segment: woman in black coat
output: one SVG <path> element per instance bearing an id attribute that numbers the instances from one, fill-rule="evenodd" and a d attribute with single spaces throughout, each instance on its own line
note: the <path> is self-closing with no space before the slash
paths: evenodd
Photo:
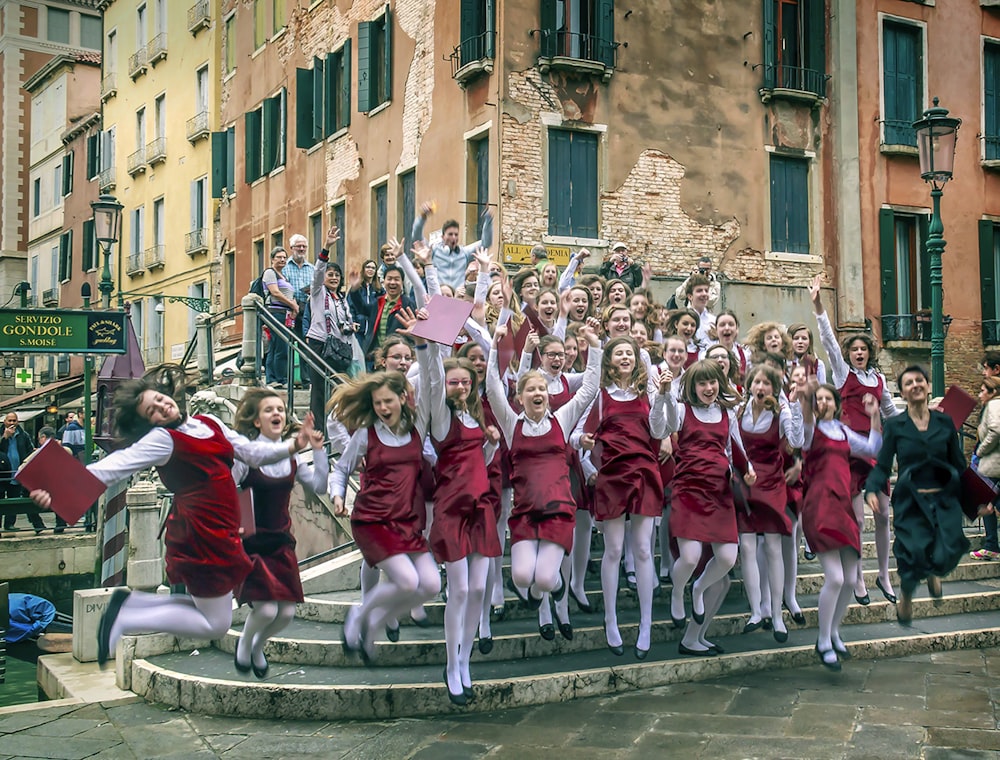
<path id="1" fill-rule="evenodd" d="M 378 300 L 385 292 L 382 287 L 377 274 L 378 270 L 376 262 L 368 259 L 364 264 L 361 271 L 361 278 L 357 285 L 352 287 L 348 295 L 348 302 L 355 319 L 359 326 L 357 336 L 363 352 L 367 355 L 371 347 L 375 321 L 378 310 Z"/>

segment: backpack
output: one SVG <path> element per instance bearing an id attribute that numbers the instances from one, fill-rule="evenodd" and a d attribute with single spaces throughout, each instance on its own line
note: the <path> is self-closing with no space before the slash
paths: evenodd
<path id="1" fill-rule="evenodd" d="M 264 269 L 259 277 L 255 278 L 251 283 L 249 289 L 249 294 L 256 295 L 266 302 L 269 295 L 263 281 L 263 276 L 271 267 Z"/>

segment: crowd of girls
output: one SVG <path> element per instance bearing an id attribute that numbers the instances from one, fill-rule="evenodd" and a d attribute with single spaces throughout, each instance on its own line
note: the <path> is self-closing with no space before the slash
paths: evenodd
<path id="1" fill-rule="evenodd" d="M 336 512 L 346 515 L 348 479 L 363 470 L 349 522 L 364 560 L 361 604 L 351 609 L 343 626 L 343 647 L 371 664 L 381 635 L 397 642 L 402 617 L 427 626 L 423 605 L 441 591 L 441 566 L 446 579 L 444 683 L 453 704 L 464 705 L 472 694 L 472 650 L 488 655 L 493 647 L 492 626 L 506 614 L 505 588 L 537 614 L 541 638 L 574 637 L 569 602 L 584 613 L 599 608 L 585 586 L 594 527 L 603 534 L 600 581 L 606 643 L 616 657 L 627 649 L 617 617 L 621 573 L 638 598 L 639 626 L 631 650 L 642 661 L 652 648 L 653 597 L 658 586 L 669 583 L 669 619 L 681 633 L 679 654 L 710 658 L 723 650 L 705 636 L 731 585 L 730 572 L 739 560 L 749 615 L 742 631 L 768 630 L 778 644 L 788 641 L 788 621 L 806 625 L 794 591 L 801 535 L 818 558 L 825 577 L 818 604 L 817 658 L 831 670 L 848 654 L 839 628 L 850 600 L 871 603 L 861 568 L 861 527 L 866 503 L 875 516 L 879 590 L 888 602 L 897 602 L 889 573 L 888 473 L 898 461 L 907 517 L 894 545 L 902 585 L 898 619 L 909 622 L 913 589 L 925 577 L 934 595 L 966 545 L 946 514 L 964 458 L 943 415 L 927 408 L 926 374 L 910 367 L 898 379 L 907 410 L 882 438 L 882 422 L 897 415 L 870 336 L 856 333 L 838 344 L 821 299 L 819 278 L 809 288 L 816 323 L 754 324 L 741 343 L 739 317 L 732 311 L 707 312 L 708 278 L 695 274 L 687 280 L 688 306 L 670 311 L 658 305 L 649 289 L 591 275 L 572 279 L 588 256 L 581 250 L 561 277 L 549 262 L 508 276 L 481 248 L 469 268 L 476 281 L 455 295 L 473 301 L 472 314 L 454 347 L 412 337 L 430 299 L 445 298 L 428 248 L 418 240 L 411 260 L 394 240 L 390 245 L 413 290 L 416 311 L 399 310 L 399 331 L 384 338 L 371 361 L 374 371 L 341 381 L 328 404 L 327 433 L 337 460 L 327 485 Z M 159 630 L 190 636 L 221 635 L 230 623 L 233 597 L 253 605 L 234 657 L 236 669 L 266 676 L 265 643 L 288 623 L 303 592 L 297 578 L 287 499 L 296 478 L 314 491 L 326 488 L 327 459 L 298 452 L 323 445 L 310 413 L 291 438 L 283 398 L 265 389 L 246 394 L 233 431 L 211 417 L 186 417 L 175 375 L 163 373 L 125 388 L 116 397 L 119 430 L 131 445 L 90 468 L 107 483 L 154 465 L 176 496 L 166 528 L 168 575 L 187 586 L 190 596 L 115 595 L 100 630 L 101 658 L 105 658 L 123 633 Z M 235 483 L 254 492 L 255 530 L 240 540 Z M 816 357 L 813 326 L 829 358 L 829 369 Z M 506 583 L 501 563 L 509 536 L 511 565 Z"/>

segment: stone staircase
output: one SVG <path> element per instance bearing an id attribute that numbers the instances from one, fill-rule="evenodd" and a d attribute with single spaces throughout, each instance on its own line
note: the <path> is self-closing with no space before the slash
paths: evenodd
<path id="1" fill-rule="evenodd" d="M 357 657 L 344 654 L 340 642 L 342 622 L 358 591 L 310 593 L 290 626 L 267 646 L 270 673 L 263 681 L 236 673 L 231 660 L 245 612 L 236 614 L 233 628 L 221 642 L 178 641 L 166 636 L 127 637 L 119 651 L 118 684 L 150 700 L 200 713 L 254 718 L 337 719 L 381 719 L 464 711 L 491 711 L 710 678 L 722 675 L 815 664 L 820 677 L 836 685 L 838 676 L 821 668 L 816 657 L 817 595 L 823 580 L 818 562 L 800 562 L 797 594 L 807 622 L 799 628 L 786 616 L 790 639 L 780 645 L 767 630 L 742 635 L 748 612 L 738 571 L 731 590 L 710 631 L 710 639 L 725 648 L 725 655 L 703 658 L 680 656 L 676 648 L 681 634 L 669 623 L 668 586 L 654 600 L 652 646 L 646 661 L 636 661 L 631 648 L 637 634 L 638 616 L 636 594 L 623 586 L 619 593 L 619 621 L 627 652 L 619 658 L 606 647 L 602 613 L 583 614 L 570 602 L 574 639 L 546 641 L 538 634 L 537 613 L 523 608 L 508 596 L 506 620 L 493 624 L 494 647 L 490 655 L 473 654 L 474 697 L 464 709 L 450 704 L 441 675 L 445 657 L 442 622 L 444 603 L 437 599 L 426 607 L 433 626 L 421 629 L 403 620 L 399 642 L 379 641 L 374 668 L 365 668 Z M 876 568 L 874 544 L 866 540 L 863 562 L 872 602 L 869 606 L 851 605 L 842 634 L 854 658 L 878 658 L 954 649 L 1000 645 L 1000 563 L 965 560 L 944 582 L 945 597 L 935 603 L 922 587 L 915 596 L 913 627 L 899 626 L 894 609 L 875 587 Z M 602 604 L 598 575 L 587 578 L 588 599 L 598 610 Z M 974 527 L 968 531 L 975 549 L 981 545 L 982 537 Z"/>

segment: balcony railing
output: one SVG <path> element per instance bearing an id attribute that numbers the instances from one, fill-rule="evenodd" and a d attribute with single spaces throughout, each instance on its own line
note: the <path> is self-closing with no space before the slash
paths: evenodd
<path id="1" fill-rule="evenodd" d="M 883 121 L 884 129 L 883 145 L 895 145 L 917 147 L 916 133 L 913 127 L 913 122 L 908 120 L 890 120 L 888 119 Z"/>
<path id="2" fill-rule="evenodd" d="M 983 320 L 982 325 L 982 341 L 984 346 L 991 346 L 1000 345 L 1000 320 Z"/>
<path id="3" fill-rule="evenodd" d="M 112 190 L 116 188 L 116 167 L 112 166 L 101 171 L 98 175 L 98 184 L 100 192 Z"/>
<path id="4" fill-rule="evenodd" d="M 146 168 L 146 148 L 144 145 L 127 157 L 127 171 L 131 177 L 137 174 L 145 172 Z"/>
<path id="5" fill-rule="evenodd" d="M 459 84 L 463 84 L 482 73 L 491 73 L 493 69 L 493 60 L 495 53 L 495 42 L 496 32 L 488 31 L 462 39 L 460 45 L 455 48 L 450 56 L 452 64 L 452 76 Z"/>
<path id="6" fill-rule="evenodd" d="M 209 137 L 209 116 L 207 110 L 202 110 L 187 121 L 186 128 L 187 139 L 193 144 L 200 139 Z"/>
<path id="7" fill-rule="evenodd" d="M 42 296 L 42 301 L 44 306 L 56 306 L 59 302 L 59 288 L 51 288 L 43 291 Z"/>
<path id="8" fill-rule="evenodd" d="M 150 247 L 145 250 L 145 267 L 150 270 L 161 268 L 165 265 L 165 245 L 159 244 Z"/>
<path id="9" fill-rule="evenodd" d="M 200 253 L 207 252 L 208 248 L 208 232 L 206 228 L 198 228 L 186 234 L 186 251 L 188 255 L 194 255 Z"/>
<path id="10" fill-rule="evenodd" d="M 927 342 L 931 341 L 932 326 L 930 314 L 923 312 L 913 314 L 881 315 L 883 342 L 900 341 L 914 341 Z M 952 317 L 948 315 L 943 315 L 943 327 L 944 337 L 947 337 Z M 984 324 L 984 340 L 985 338 L 985 322 Z"/>
<path id="11" fill-rule="evenodd" d="M 984 159 L 988 161 L 993 161 L 1000 160 L 1000 135 L 984 135 L 982 138 L 984 146 Z"/>
<path id="12" fill-rule="evenodd" d="M 776 89 L 790 90 L 802 93 L 810 93 L 820 98 L 825 97 L 828 76 L 823 72 L 798 66 L 782 65 L 764 66 L 764 90 L 770 92 Z"/>
<path id="13" fill-rule="evenodd" d="M 150 40 L 147 46 L 147 58 L 149 64 L 154 65 L 160 60 L 167 58 L 167 36 L 165 32 L 156 35 Z"/>
<path id="14" fill-rule="evenodd" d="M 144 273 L 143 258 L 143 254 L 140 252 L 136 252 L 129 254 L 126 264 L 126 273 L 131 276 L 140 275 Z"/>
<path id="15" fill-rule="evenodd" d="M 539 61 L 541 72 L 545 73 L 550 69 L 565 69 L 597 73 L 602 72 L 605 80 L 609 80 L 617 63 L 617 42 L 586 33 L 561 31 L 554 29 L 535 30 L 540 34 L 541 47 Z"/>
<path id="16" fill-rule="evenodd" d="M 166 161 L 166 137 L 160 137 L 147 144 L 145 148 L 146 160 L 150 167 L 158 163 Z"/>
<path id="17" fill-rule="evenodd" d="M 203 28 L 207 28 L 210 24 L 210 5 L 209 0 L 200 0 L 195 5 L 188 9 L 188 17 L 187 15 L 189 33 L 196 35 L 199 30 Z"/>
<path id="18" fill-rule="evenodd" d="M 102 79 L 101 86 L 101 99 L 102 103 L 109 99 L 117 94 L 117 77 L 115 73 L 109 73 Z"/>
<path id="19" fill-rule="evenodd" d="M 129 75 L 133 80 L 147 71 L 147 51 L 146 47 L 142 47 L 132 54 L 129 58 Z"/>

